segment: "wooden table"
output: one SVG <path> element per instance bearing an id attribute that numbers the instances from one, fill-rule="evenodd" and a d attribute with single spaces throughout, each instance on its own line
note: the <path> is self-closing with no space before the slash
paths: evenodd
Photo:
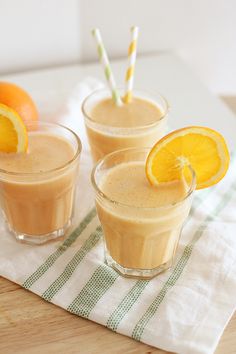
<path id="1" fill-rule="evenodd" d="M 0 354 L 50 354 L 55 353 L 60 354 L 94 354 L 100 353 L 104 354 L 135 353 L 168 353 L 163 351 L 135 341 L 127 337 L 115 333 L 100 325 L 73 315 L 58 307 L 45 301 L 32 293 L 9 281 L 0 277 Z M 231 147 L 235 147 L 236 120 L 232 112 L 208 92 L 183 63 L 173 56 L 165 55 L 139 59 L 137 68 L 139 73 L 136 79 L 137 85 L 155 90 L 158 81 L 164 95 L 168 97 L 174 109 L 171 119 L 172 127 L 176 128 L 180 125 L 193 124 L 197 119 L 198 124 L 205 123 L 200 119 L 207 117 L 209 124 L 217 129 L 221 130 L 230 142 Z M 85 65 L 31 73 L 8 76 L 0 79 L 13 81 L 23 86 L 32 93 L 41 110 L 42 114 L 48 116 L 59 107 L 68 92 L 78 80 L 89 74 L 101 77 L 100 68 L 96 65 Z M 221 339 L 215 354 L 236 354 L 236 314 L 228 325 Z M 116 63 L 113 67 L 116 74 L 123 78 L 122 65 L 124 68 L 124 61 Z M 232 98 L 224 102 L 230 102 L 231 107 L 236 107 Z M 47 99 L 49 101 L 45 107 L 44 103 Z M 197 104 L 201 101 L 201 107 Z M 181 121 L 177 119 L 181 116 Z"/>

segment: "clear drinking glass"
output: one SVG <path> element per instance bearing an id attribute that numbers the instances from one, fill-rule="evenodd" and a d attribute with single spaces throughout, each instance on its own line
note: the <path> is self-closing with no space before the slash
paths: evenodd
<path id="1" fill-rule="evenodd" d="M 53 239 L 64 236 L 71 223 L 73 211 L 79 159 L 81 150 L 81 143 L 79 137 L 71 130 L 61 125 L 41 122 L 27 124 L 28 134 L 32 136 L 35 134 L 40 134 L 51 135 L 62 138 L 68 142 L 73 149 L 74 153 L 73 157 L 62 166 L 45 172 L 29 173 L 18 173 L 0 169 L 0 205 L 7 224 L 10 230 L 19 241 L 35 244 L 41 244 Z M 50 149 L 50 145 L 46 148 Z"/>
<path id="2" fill-rule="evenodd" d="M 126 149 L 115 152 L 108 155 L 97 163 L 93 169 L 91 178 L 93 186 L 95 190 L 96 206 L 98 214 L 103 230 L 104 236 L 105 258 L 106 263 L 115 269 L 123 276 L 144 279 L 149 279 L 155 276 L 161 272 L 171 267 L 183 226 L 189 213 L 192 201 L 192 195 L 195 188 L 196 181 L 194 171 L 190 168 L 188 180 L 183 182 L 186 183 L 186 190 L 185 197 L 176 203 L 158 207 L 137 207 L 124 204 L 116 200 L 111 199 L 109 195 L 104 194 L 101 182 L 106 174 L 114 167 L 127 162 L 145 162 L 148 153 L 151 149 L 145 148 L 139 149 Z"/>
<path id="3" fill-rule="evenodd" d="M 84 116 L 86 129 L 93 159 L 95 162 L 109 153 L 114 151 L 131 147 L 141 147 L 152 146 L 165 134 L 167 125 L 167 117 L 169 106 L 165 98 L 159 94 L 151 94 L 142 90 L 134 90 L 132 95 L 136 98 L 141 98 L 157 106 L 161 112 L 161 116 L 154 122 L 150 124 L 141 126 L 142 125 L 131 127 L 120 127 L 97 123 L 92 116 L 92 110 L 102 100 L 110 98 L 111 94 L 109 89 L 105 88 L 92 92 L 84 101 L 82 105 L 82 111 Z M 123 97 L 124 93 L 124 89 L 120 89 L 119 94 Z"/>

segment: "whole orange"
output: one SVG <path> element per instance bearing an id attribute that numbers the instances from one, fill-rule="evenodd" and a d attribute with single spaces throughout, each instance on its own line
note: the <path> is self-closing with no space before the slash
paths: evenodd
<path id="1" fill-rule="evenodd" d="M 0 103 L 2 103 L 8 106 L 13 109 L 18 113 L 25 123 L 32 121 L 37 121 L 38 119 L 38 114 L 37 109 L 32 99 L 28 93 L 20 87 L 12 83 L 6 82 L 0 82 Z"/>

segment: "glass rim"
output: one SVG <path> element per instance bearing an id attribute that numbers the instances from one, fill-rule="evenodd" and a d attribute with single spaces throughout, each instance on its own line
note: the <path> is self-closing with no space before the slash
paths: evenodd
<path id="1" fill-rule="evenodd" d="M 135 127 L 120 127 L 109 125 L 104 124 L 96 122 L 91 116 L 91 115 L 86 112 L 86 108 L 85 107 L 89 99 L 94 95 L 101 92 L 105 91 L 109 92 L 111 98 L 110 90 L 106 87 L 104 87 L 95 90 L 91 92 L 88 96 L 86 96 L 82 103 L 81 108 L 83 114 L 89 121 L 98 126 L 116 129 L 119 130 L 125 129 L 126 131 L 127 129 L 134 130 L 139 130 L 147 128 L 151 128 L 161 121 L 165 118 L 166 118 L 170 108 L 170 106 L 168 102 L 164 96 L 158 92 L 156 93 L 147 91 L 142 89 L 137 88 L 132 92 L 138 92 L 149 95 L 155 97 L 155 95 L 160 97 L 163 102 L 164 102 L 165 106 L 164 112 L 162 116 L 157 120 L 149 124 L 139 126 Z M 123 88 L 118 86 L 117 90 L 120 91 L 125 89 Z M 142 98 L 141 94 L 140 96 L 135 96 Z M 155 102 L 155 98 L 153 101 Z"/>
<path id="2" fill-rule="evenodd" d="M 190 197 L 194 191 L 196 187 L 196 175 L 194 170 L 191 165 L 187 165 L 191 173 L 192 177 L 192 181 L 187 193 L 185 196 L 176 202 L 161 206 L 153 207 L 141 207 L 123 203 L 112 199 L 103 192 L 102 191 L 98 186 L 95 177 L 96 172 L 99 167 L 108 159 L 113 156 L 117 155 L 121 153 L 129 152 L 145 152 L 149 152 L 151 148 L 143 147 L 145 148 L 129 148 L 118 150 L 108 154 L 97 162 L 94 166 L 91 173 L 91 179 L 92 185 L 96 193 L 101 197 L 107 201 L 118 206 L 122 207 L 131 208 L 139 210 L 154 210 L 167 209 L 171 207 L 177 206 L 177 205 L 182 203 L 182 202 Z"/>
<path id="3" fill-rule="evenodd" d="M 46 176 L 55 172 L 58 172 L 63 170 L 68 166 L 72 164 L 79 156 L 82 150 L 82 144 L 80 139 L 78 135 L 71 129 L 63 125 L 58 123 L 54 123 L 43 121 L 35 121 L 33 122 L 26 122 L 25 125 L 26 127 L 45 126 L 58 127 L 62 128 L 72 134 L 76 140 L 77 144 L 77 148 L 73 157 L 61 166 L 45 171 L 39 172 L 18 172 L 10 171 L 3 169 L 0 168 L 0 181 L 1 179 L 1 175 L 16 177 L 21 177 L 42 176 Z"/>

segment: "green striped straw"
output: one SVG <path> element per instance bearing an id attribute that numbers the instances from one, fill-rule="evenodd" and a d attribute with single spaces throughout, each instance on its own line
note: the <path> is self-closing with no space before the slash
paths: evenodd
<path id="1" fill-rule="evenodd" d="M 96 28 L 92 30 L 92 33 L 97 43 L 97 48 L 100 62 L 101 62 L 104 68 L 105 76 L 111 91 L 113 99 L 117 106 L 118 105 L 122 105 L 122 101 L 119 95 L 117 90 L 115 81 L 111 68 L 107 54 L 101 37 L 100 30 Z"/>

